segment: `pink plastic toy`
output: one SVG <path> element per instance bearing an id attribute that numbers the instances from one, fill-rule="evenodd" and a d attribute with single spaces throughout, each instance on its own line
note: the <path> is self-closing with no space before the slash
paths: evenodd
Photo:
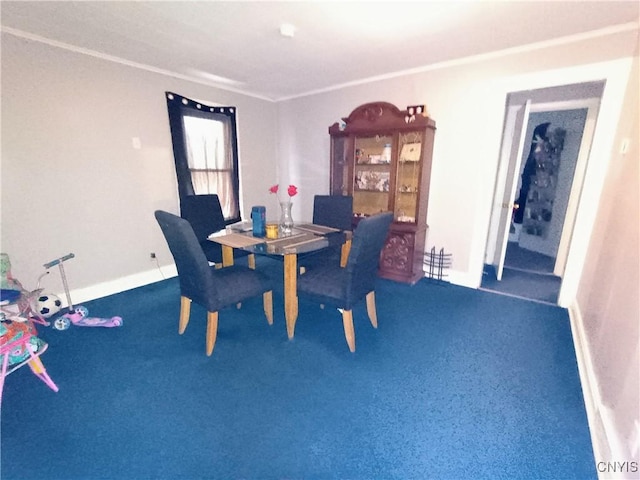
<path id="1" fill-rule="evenodd" d="M 74 307 L 71 301 L 69 290 L 63 265 L 63 262 L 75 256 L 72 252 L 70 254 L 43 265 L 47 270 L 53 266 L 58 265 L 63 283 L 68 305 L 68 312 L 55 320 L 53 326 L 59 330 L 66 330 L 72 324 L 77 326 L 96 327 L 119 327 L 123 325 L 122 317 L 116 316 L 109 318 L 89 317 L 87 309 L 82 306 Z"/>
<path id="2" fill-rule="evenodd" d="M 123 321 L 121 317 L 115 316 L 110 318 L 90 317 L 82 315 L 82 312 L 73 312 L 75 313 L 65 315 L 73 324 L 77 326 L 96 327 L 119 327 L 123 325 Z"/>

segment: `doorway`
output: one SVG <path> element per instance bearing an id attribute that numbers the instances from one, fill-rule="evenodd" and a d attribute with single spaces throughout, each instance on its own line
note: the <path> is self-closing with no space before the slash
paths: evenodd
<path id="1" fill-rule="evenodd" d="M 585 83 L 509 94 L 507 99 L 500 165 L 497 176 L 490 230 L 487 241 L 481 289 L 557 305 L 575 218 L 604 82 Z"/>

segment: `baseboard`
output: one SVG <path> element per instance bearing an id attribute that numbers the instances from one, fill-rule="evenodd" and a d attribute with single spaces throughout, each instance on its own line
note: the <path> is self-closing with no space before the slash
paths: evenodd
<path id="1" fill-rule="evenodd" d="M 75 289 L 70 290 L 71 301 L 74 305 L 111 295 L 167 279 L 177 275 L 177 270 L 174 264 L 169 266 L 159 267 L 143 272 L 124 277 L 83 288 Z M 65 303 L 66 308 L 66 294 L 63 292 L 55 294 Z"/>
<path id="2" fill-rule="evenodd" d="M 83 288 L 69 290 L 73 304 L 77 304 L 114 294 L 160 281 L 177 276 L 177 268 L 173 265 L 161 267 L 124 277 Z M 477 288 L 478 286 L 474 278 L 467 272 L 461 272 L 451 271 L 444 280 L 450 283 L 461 286 L 472 288 Z M 66 296 L 64 292 L 57 292 L 56 295 L 66 304 Z"/>
<path id="3" fill-rule="evenodd" d="M 612 410 L 603 404 L 600 392 L 600 388 L 585 331 L 583 318 L 578 304 L 574 301 L 568 309 L 582 388 L 591 436 L 597 472 L 600 479 L 627 478 L 607 470 L 607 465 L 613 462 L 620 462 L 630 458 L 624 447 L 616 428 Z"/>
<path id="4" fill-rule="evenodd" d="M 161 267 L 124 277 L 83 288 L 69 290 L 73 304 L 85 302 L 160 281 L 177 276 L 177 268 L 173 265 Z M 476 276 L 472 275 L 468 272 L 454 271 L 448 271 L 444 280 L 452 284 L 470 288 L 477 289 L 479 285 Z M 64 292 L 59 292 L 55 294 L 66 303 L 66 297 Z"/>
<path id="5" fill-rule="evenodd" d="M 469 288 L 477 289 L 479 285 L 478 275 L 473 275 L 468 272 L 457 271 L 453 270 L 446 271 L 446 276 L 444 280 L 452 284 Z"/>

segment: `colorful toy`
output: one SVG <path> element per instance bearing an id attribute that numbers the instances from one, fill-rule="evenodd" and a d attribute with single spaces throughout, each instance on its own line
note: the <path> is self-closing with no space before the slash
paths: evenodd
<path id="1" fill-rule="evenodd" d="M 37 299 L 42 291 L 39 287 L 39 281 L 37 290 L 29 291 L 24 289 L 21 283 L 12 276 L 10 259 L 8 254 L 0 253 L 0 284 L 2 287 L 0 290 L 0 321 L 5 321 L 26 322 L 30 320 L 47 326 L 50 324 L 38 312 Z"/>
<path id="2" fill-rule="evenodd" d="M 64 314 L 53 322 L 53 327 L 58 330 L 65 330 L 69 328 L 71 324 L 78 326 L 95 327 L 118 327 L 123 325 L 122 317 L 116 316 L 109 318 L 89 317 L 87 308 L 80 306 L 74 308 L 71 299 L 64 269 L 63 262 L 74 257 L 74 253 L 70 254 L 43 265 L 47 270 L 53 266 L 58 265 L 60 270 L 62 280 L 68 305 L 68 312 Z"/>
<path id="3" fill-rule="evenodd" d="M 12 277 L 9 254 L 3 253 L 0 256 L 0 319 L 0 401 L 1 403 L 4 382 L 7 375 L 24 365 L 29 365 L 34 374 L 52 389 L 57 392 L 58 388 L 48 375 L 39 356 L 47 349 L 47 343 L 38 337 L 34 323 L 49 324 L 38 312 L 38 298 L 41 294 L 41 289 L 30 291 L 24 289 L 19 281 Z"/>
<path id="4" fill-rule="evenodd" d="M 62 302 L 58 296 L 49 293 L 45 293 L 40 295 L 37 300 L 37 310 L 40 315 L 45 318 L 50 318 L 61 310 Z"/>
<path id="5" fill-rule="evenodd" d="M 122 317 L 116 316 L 110 318 L 90 317 L 88 315 L 88 310 L 84 307 L 76 307 L 73 313 L 68 313 L 62 316 L 71 323 L 77 326 L 98 327 L 118 327 L 123 325 Z"/>
<path id="6" fill-rule="evenodd" d="M 37 331 L 31 319 L 25 322 L 4 321 L 0 322 L 0 402 L 1 402 L 5 377 L 10 373 L 27 363 L 35 375 L 39 378 L 54 391 L 58 392 L 58 387 L 52 380 L 47 373 L 39 356 L 47 349 L 48 344 L 37 336 Z"/>
<path id="7" fill-rule="evenodd" d="M 55 319 L 52 324 L 53 328 L 57 330 L 65 330 L 69 328 L 71 324 L 70 320 L 65 316 L 62 316 Z"/>
<path id="8" fill-rule="evenodd" d="M 19 281 L 13 278 L 11 272 L 11 264 L 9 256 L 7 253 L 0 253 L 0 288 L 3 290 L 22 290 L 22 286 Z"/>

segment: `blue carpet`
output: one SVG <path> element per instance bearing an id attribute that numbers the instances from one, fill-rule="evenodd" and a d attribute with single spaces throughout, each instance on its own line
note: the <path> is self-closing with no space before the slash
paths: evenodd
<path id="1" fill-rule="evenodd" d="M 39 334 L 51 344 L 42 361 L 61 391 L 54 393 L 24 367 L 13 373 L 6 380 L 1 416 L 1 479 L 582 479 L 597 478 L 568 317 L 566 310 L 465 288 L 420 281 L 414 287 L 380 279 L 377 294 L 379 329 L 372 329 L 363 304 L 354 310 L 357 351 L 351 355 L 344 339 L 340 314 L 302 301 L 294 340 L 286 339 L 281 288 L 274 294 L 274 326 L 267 325 L 260 299 L 245 302 L 241 308 L 221 311 L 217 343 L 212 358 L 205 355 L 205 311 L 194 305 L 186 334 L 178 336 L 179 292 L 176 278 L 84 304 L 94 316 L 122 315 L 125 326 L 111 329 L 73 327 L 65 332 L 41 327 Z M 260 258 L 258 264 L 281 280 L 282 263 Z"/>

